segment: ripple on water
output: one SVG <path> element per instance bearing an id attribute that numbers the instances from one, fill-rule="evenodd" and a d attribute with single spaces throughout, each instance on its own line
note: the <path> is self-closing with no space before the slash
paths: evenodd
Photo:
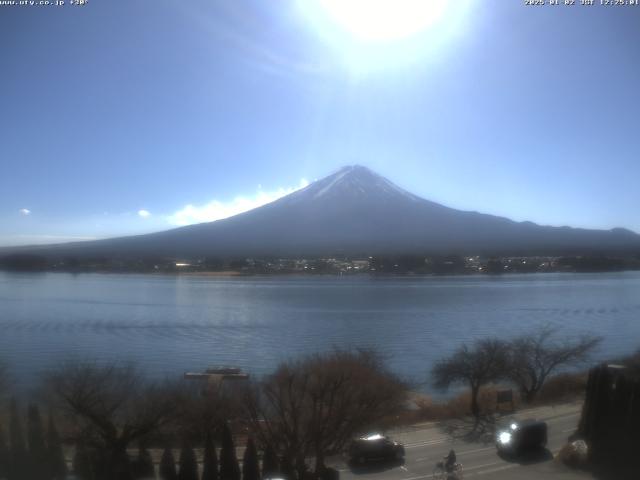
<path id="1" fill-rule="evenodd" d="M 586 331 L 605 336 L 599 356 L 618 354 L 639 348 L 640 275 L 583 277 L 579 275 L 487 278 L 370 279 L 365 277 L 347 283 L 340 279 L 289 278 L 201 282 L 196 278 L 155 278 L 151 282 L 143 276 L 47 276 L 46 282 L 31 282 L 24 276 L 18 286 L 0 273 L 3 294 L 0 298 L 0 350 L 13 361 L 21 379 L 57 358 L 72 353 L 99 357 L 103 360 L 132 358 L 156 374 L 201 368 L 212 363 L 237 363 L 255 373 L 266 373 L 279 361 L 298 354 L 340 347 L 376 347 L 389 356 L 392 367 L 401 374 L 416 375 L 461 343 L 493 335 L 512 336 L 543 323 L 558 326 L 568 337 Z M 29 287 L 29 298 L 20 290 Z"/>

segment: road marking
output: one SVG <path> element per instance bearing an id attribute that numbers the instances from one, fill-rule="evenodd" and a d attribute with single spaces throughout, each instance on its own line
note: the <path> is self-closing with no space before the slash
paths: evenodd
<path id="1" fill-rule="evenodd" d="M 473 450 L 462 451 L 457 455 L 462 455 L 472 453 L 476 453 L 481 451 L 494 450 L 496 449 L 495 446 L 491 446 L 493 447 L 488 447 L 475 449 Z"/>
<path id="2" fill-rule="evenodd" d="M 482 451 L 495 450 L 495 447 L 486 447 L 485 448 L 481 448 L 470 450 L 456 452 L 458 456 L 474 453 L 480 452 Z M 433 461 L 434 459 L 436 460 L 440 458 L 440 457 L 441 456 L 437 455 L 435 457 L 431 456 L 432 457 L 425 457 L 416 459 L 412 461 L 412 463 L 416 463 L 425 461 L 429 460 Z"/>
<path id="3" fill-rule="evenodd" d="M 468 467 L 464 467 L 464 463 L 463 466 L 463 472 L 465 472 L 482 468 L 500 464 L 505 462 L 491 462 L 493 463 L 484 464 Z"/>
<path id="4" fill-rule="evenodd" d="M 556 423 L 560 421 L 565 420 L 572 417 L 580 416 L 582 412 L 577 412 L 573 413 L 552 417 L 546 420 L 545 420 L 544 416 L 540 419 L 549 423 Z"/>
<path id="5" fill-rule="evenodd" d="M 439 437 L 437 438 L 433 438 L 430 440 L 425 440 L 421 442 L 417 442 L 406 444 L 405 442 L 405 448 L 407 448 L 420 447 L 424 445 L 428 445 L 432 443 L 438 443 L 446 441 L 444 440 L 449 440 L 449 437 Z"/>
<path id="6" fill-rule="evenodd" d="M 448 437 L 440 437 L 440 438 L 428 441 L 417 443 L 410 444 L 406 444 L 405 447 L 407 449 L 417 448 L 432 445 L 444 443 L 445 443 L 450 440 L 449 439 Z"/>
<path id="7" fill-rule="evenodd" d="M 493 473 L 513 468 L 520 466 L 521 465 L 515 464 L 509 464 L 501 467 L 494 468 L 492 469 L 484 470 L 476 472 L 476 475 L 482 475 L 490 473 Z"/>
<path id="8" fill-rule="evenodd" d="M 403 480 L 420 480 L 426 478 L 432 477 L 432 474 L 427 474 L 425 475 L 413 477 L 407 477 L 400 479 Z"/>

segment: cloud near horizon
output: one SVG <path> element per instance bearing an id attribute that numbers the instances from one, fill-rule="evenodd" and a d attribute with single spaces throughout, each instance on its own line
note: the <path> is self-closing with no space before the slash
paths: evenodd
<path id="1" fill-rule="evenodd" d="M 23 208 L 19 210 L 19 213 L 24 216 L 27 216 L 31 214 L 31 210 L 30 210 L 26 208 Z"/>
<path id="2" fill-rule="evenodd" d="M 95 236 L 62 235 L 36 234 L 11 234 L 11 235 L 0 236 L 0 247 L 10 247 L 30 245 L 47 245 L 71 242 L 96 240 L 100 238 Z"/>
<path id="3" fill-rule="evenodd" d="M 137 213 L 139 217 L 145 218 L 149 217 L 151 214 L 148 210 L 144 209 L 140 209 Z"/>
<path id="4" fill-rule="evenodd" d="M 167 219 L 172 225 L 183 226 L 198 223 L 209 222 L 226 218 L 248 211 L 272 202 L 282 197 L 308 186 L 309 182 L 303 178 L 297 186 L 278 189 L 270 192 L 263 191 L 260 186 L 255 194 L 251 196 L 238 196 L 227 202 L 217 200 L 213 200 L 205 205 L 195 206 L 190 204 L 178 211 L 167 217 Z"/>

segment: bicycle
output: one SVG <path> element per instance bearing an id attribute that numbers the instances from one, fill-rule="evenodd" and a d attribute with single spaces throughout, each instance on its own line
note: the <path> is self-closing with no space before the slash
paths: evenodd
<path id="1" fill-rule="evenodd" d="M 455 463 L 452 470 L 449 472 L 446 470 L 444 462 L 438 462 L 435 467 L 432 476 L 433 480 L 463 480 L 463 467 L 461 463 Z"/>

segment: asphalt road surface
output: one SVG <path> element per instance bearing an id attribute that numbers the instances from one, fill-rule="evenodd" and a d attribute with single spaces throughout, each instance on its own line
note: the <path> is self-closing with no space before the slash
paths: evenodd
<path id="1" fill-rule="evenodd" d="M 584 480 L 592 477 L 587 474 L 570 470 L 553 458 L 576 428 L 580 415 L 581 404 L 566 404 L 554 407 L 546 407 L 518 412 L 512 415 L 505 415 L 497 419 L 496 425 L 510 424 L 513 419 L 534 418 L 544 420 L 548 423 L 548 443 L 546 451 L 513 460 L 502 458 L 498 455 L 493 440 L 493 428 L 490 423 L 486 423 L 479 432 L 472 433 L 472 424 L 467 421 L 456 421 L 439 424 L 430 423 L 415 426 L 399 431 L 386 432 L 393 439 L 405 444 L 406 456 L 403 464 L 374 463 L 361 467 L 351 467 L 342 459 L 335 459 L 332 465 L 340 470 L 340 480 L 427 480 L 431 478 L 435 465 L 452 449 L 456 451 L 458 462 L 462 463 L 464 471 L 463 478 L 528 480 L 543 479 Z"/>

